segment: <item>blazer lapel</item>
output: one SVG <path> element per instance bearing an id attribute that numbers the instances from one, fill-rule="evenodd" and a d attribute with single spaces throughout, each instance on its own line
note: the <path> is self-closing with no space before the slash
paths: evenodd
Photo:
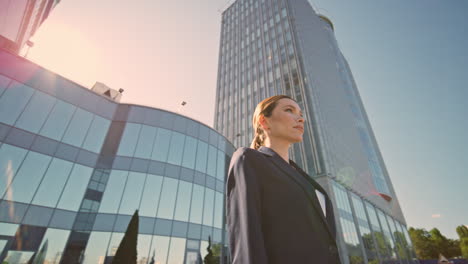
<path id="1" fill-rule="evenodd" d="M 314 182 L 308 179 L 310 177 L 307 175 L 301 175 L 302 173 L 306 174 L 298 167 L 293 163 L 298 170 L 295 169 L 290 165 L 275 152 L 271 149 L 267 147 L 262 146 L 257 150 L 270 157 L 274 164 L 299 185 L 307 195 L 318 214 L 319 214 L 322 221 L 325 225 L 329 234 L 334 241 L 335 237 L 329 225 L 328 220 L 323 213 L 322 209 L 315 193 L 315 189 L 317 189 L 324 193 L 326 197 L 326 207 L 327 217 L 329 214 L 329 200 L 325 192 L 321 186 Z M 312 185 L 313 188 L 307 188 Z"/>

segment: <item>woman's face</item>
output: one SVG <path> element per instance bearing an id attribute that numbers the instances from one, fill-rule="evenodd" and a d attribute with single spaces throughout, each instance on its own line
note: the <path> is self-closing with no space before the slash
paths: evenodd
<path id="1" fill-rule="evenodd" d="M 270 117 L 264 117 L 263 124 L 261 120 L 261 122 L 263 127 L 266 132 L 267 136 L 270 140 L 270 142 L 279 141 L 288 143 L 292 143 L 301 142 L 303 137 L 304 129 L 304 119 L 302 115 L 302 112 L 299 106 L 296 102 L 292 100 L 287 98 L 282 99 L 278 100 L 276 105 Z"/>

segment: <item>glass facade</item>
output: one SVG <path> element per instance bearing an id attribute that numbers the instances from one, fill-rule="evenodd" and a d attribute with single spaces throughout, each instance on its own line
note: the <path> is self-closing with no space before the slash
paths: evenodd
<path id="1" fill-rule="evenodd" d="M 265 98 L 279 94 L 285 94 L 295 99 L 303 111 L 306 122 L 303 141 L 292 146 L 290 156 L 294 161 L 329 192 L 336 211 L 336 221 L 340 254 L 343 263 L 410 263 L 414 257 L 414 251 L 407 235 L 404 217 L 393 188 L 350 68 L 337 43 L 332 22 L 314 10 L 308 0 L 236 0 L 223 12 L 221 25 L 214 127 L 237 147 L 249 146 L 253 137 L 251 118 L 257 104 Z M 211 151 L 201 147 L 200 151 Z M 195 169 L 201 169 L 196 162 Z"/>
<path id="2" fill-rule="evenodd" d="M 9 53 L 0 51 L 0 263 L 110 263 L 115 254 L 135 210 L 139 211 L 138 263 L 198 263 L 204 256 L 210 238 L 213 251 L 220 260 L 225 254 L 224 184 L 228 164 L 234 148 L 225 138 L 212 129 L 196 121 L 170 112 L 136 105 L 118 104 Z"/>

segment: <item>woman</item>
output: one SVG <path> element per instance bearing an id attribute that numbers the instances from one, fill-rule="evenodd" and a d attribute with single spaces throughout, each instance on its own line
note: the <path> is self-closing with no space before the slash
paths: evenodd
<path id="1" fill-rule="evenodd" d="M 324 190 L 289 158 L 288 151 L 291 144 L 302 141 L 304 129 L 304 119 L 300 108 L 294 100 L 284 95 L 277 95 L 264 100 L 257 105 L 253 117 L 254 139 L 250 148 L 239 148 L 233 155 L 230 166 L 227 183 L 227 221 L 230 239 L 231 258 L 234 264 L 313 263 L 340 263 L 335 240 L 335 226 L 331 201 Z"/>

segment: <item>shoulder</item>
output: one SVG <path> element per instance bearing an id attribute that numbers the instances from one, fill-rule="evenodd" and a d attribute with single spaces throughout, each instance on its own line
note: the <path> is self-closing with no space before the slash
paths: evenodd
<path id="1" fill-rule="evenodd" d="M 254 149 L 246 147 L 242 147 L 240 148 L 239 148 L 233 153 L 231 161 L 231 166 L 233 163 L 242 162 L 246 160 L 258 159 L 261 158 L 262 154 L 258 151 Z"/>
<path id="2" fill-rule="evenodd" d="M 260 152 L 254 149 L 245 147 L 242 147 L 238 149 L 233 153 L 230 163 L 229 170 L 240 170 L 244 169 L 248 167 L 252 168 L 257 167 L 264 162 L 264 155 Z"/>

